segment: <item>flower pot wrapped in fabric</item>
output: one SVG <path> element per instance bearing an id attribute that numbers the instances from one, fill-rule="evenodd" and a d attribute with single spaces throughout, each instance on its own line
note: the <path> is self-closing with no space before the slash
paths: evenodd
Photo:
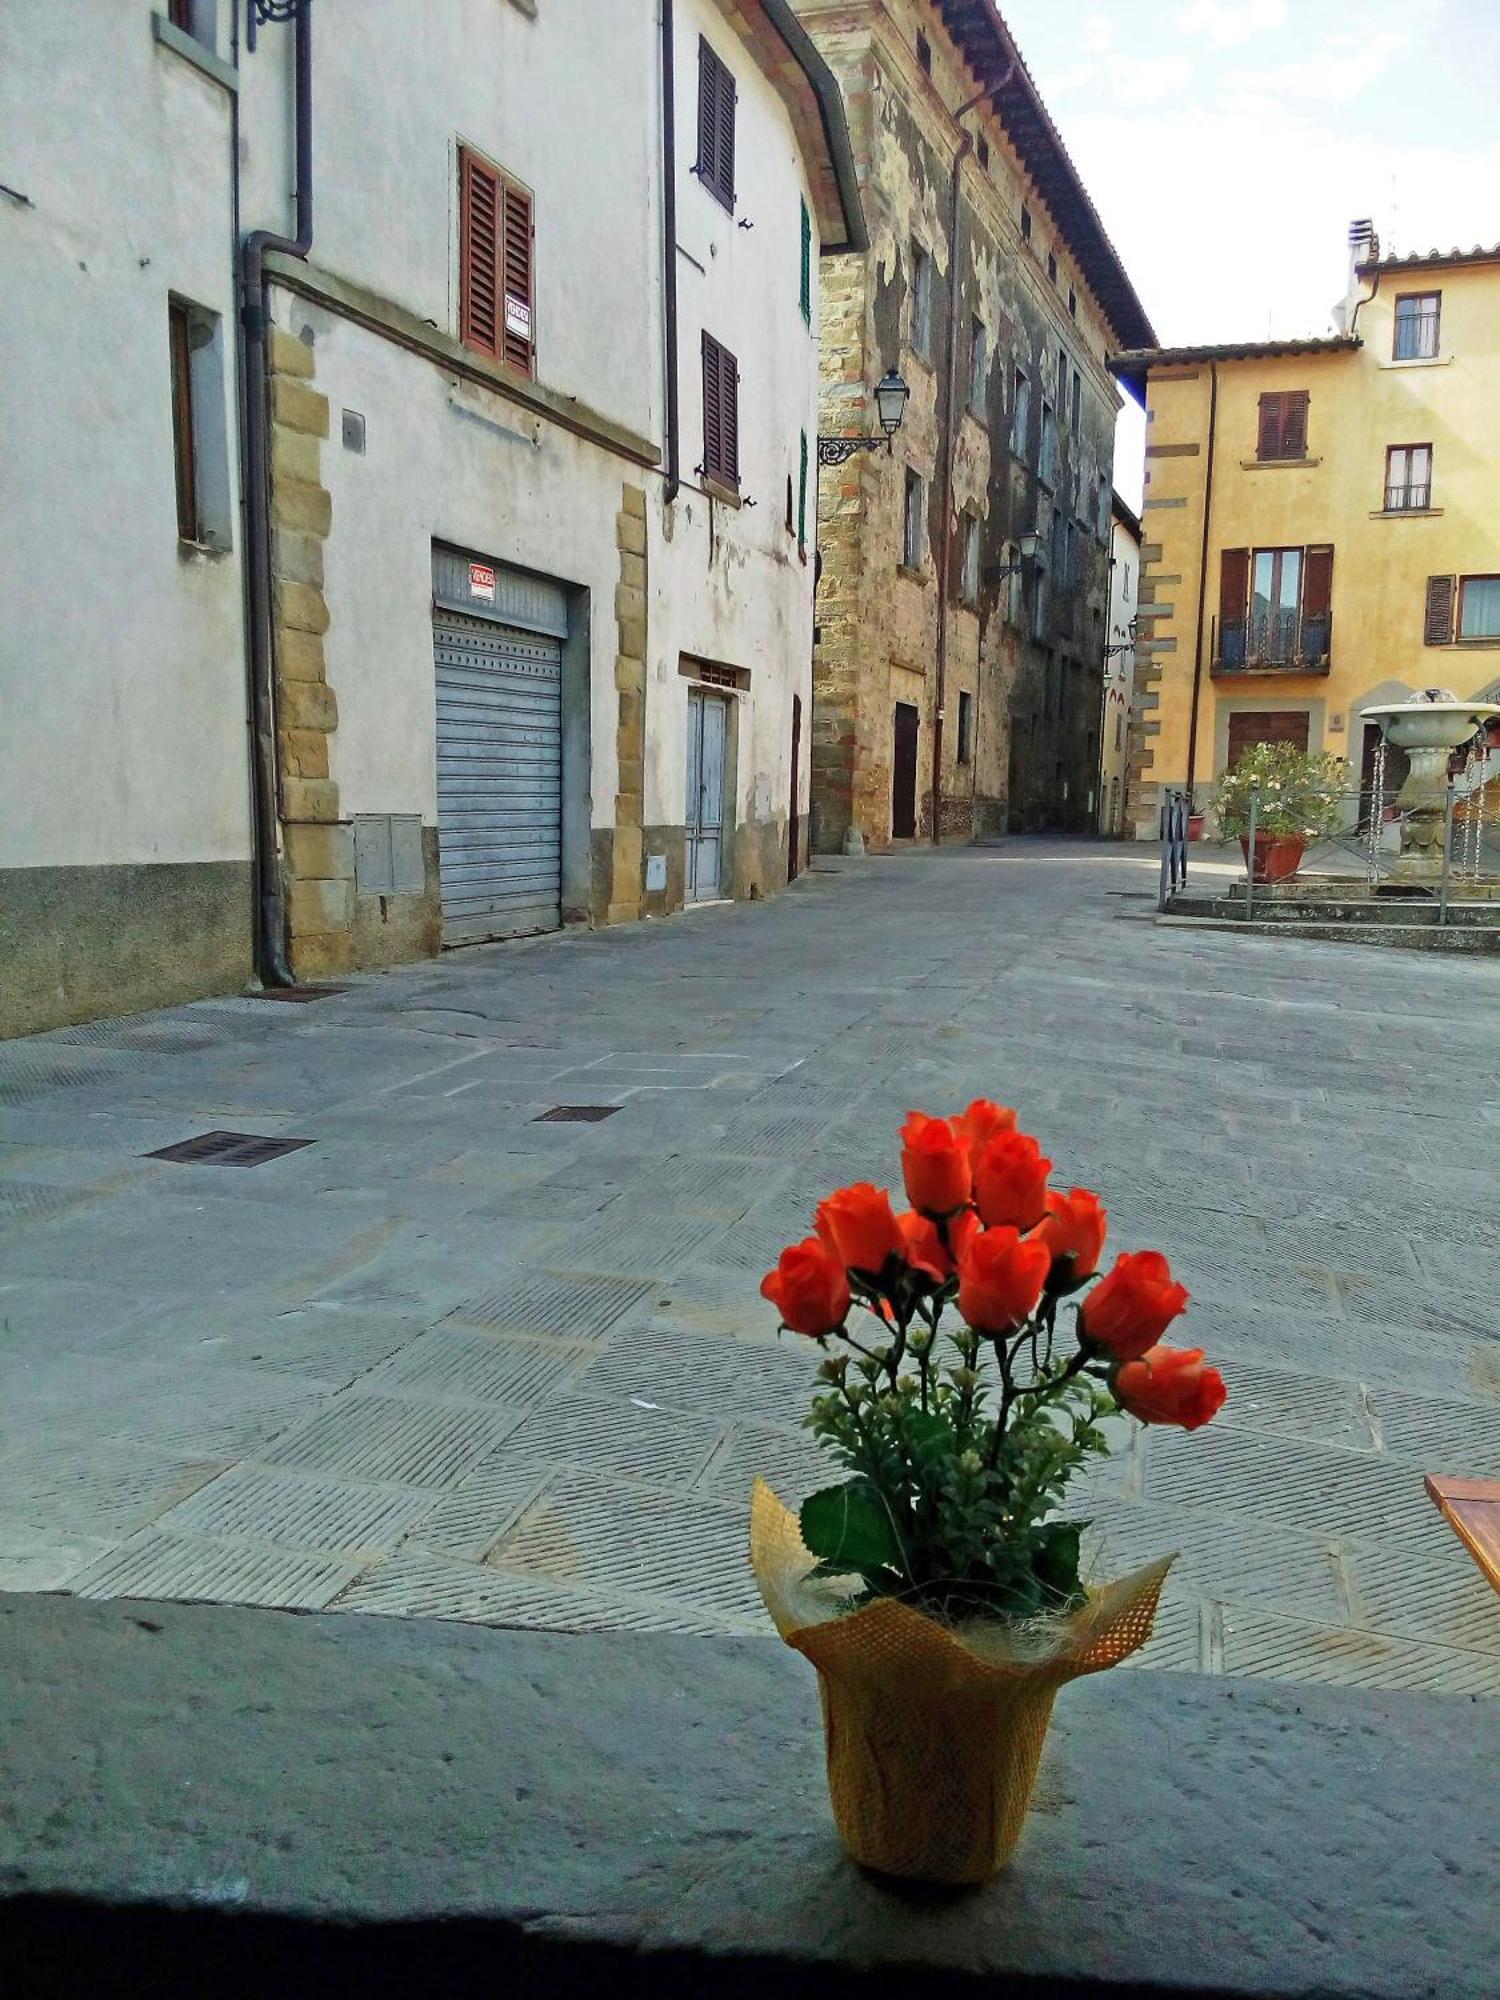
<path id="1" fill-rule="evenodd" d="M 1109 1445 L 1103 1426 L 1121 1416 L 1197 1429 L 1224 1403 L 1224 1383 L 1199 1350 L 1169 1347 L 1160 1338 L 1189 1302 L 1160 1252 L 1125 1253 L 1101 1276 L 1106 1211 L 1091 1190 L 1051 1188 L 1049 1162 L 1009 1108 L 978 1099 L 957 1119 L 911 1113 L 902 1131 L 902 1170 L 911 1209 L 897 1215 L 886 1192 L 865 1182 L 837 1191 L 816 1209 L 815 1234 L 785 1250 L 761 1287 L 788 1329 L 825 1349 L 807 1425 L 849 1476 L 808 1496 L 795 1517 L 758 1481 L 752 1497 L 751 1562 L 779 1633 L 817 1667 L 825 1717 L 829 1784 L 839 1830 L 854 1859 L 886 1874 L 947 1883 L 981 1883 L 1007 1863 L 1021 1831 L 1056 1693 L 1069 1679 L 1119 1663 L 1147 1640 L 1170 1557 L 1102 1589 L 1086 1589 L 1080 1574 L 1081 1523 L 1057 1512 L 1070 1477 Z"/>
<path id="2" fill-rule="evenodd" d="M 764 1600 L 782 1638 L 817 1667 L 825 1726 L 829 1791 L 838 1831 L 852 1859 L 877 1872 L 935 1883 L 978 1884 L 1007 1864 L 1021 1835 L 1057 1690 L 1069 1680 L 1116 1665 L 1148 1640 L 1170 1556 L 1094 1593 L 1074 1614 L 1027 1629 L 976 1622 L 951 1629 L 902 1603 L 886 1598 L 847 1612 L 807 1580 L 817 1561 L 804 1545 L 796 1516 L 759 1480 L 752 1496 L 751 1560 Z"/>

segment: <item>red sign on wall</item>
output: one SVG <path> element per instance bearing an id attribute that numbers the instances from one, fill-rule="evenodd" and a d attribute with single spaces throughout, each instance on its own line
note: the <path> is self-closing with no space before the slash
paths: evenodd
<path id="1" fill-rule="evenodd" d="M 469 589 L 471 597 L 494 604 L 496 591 L 496 575 L 493 567 L 478 563 L 469 563 Z"/>

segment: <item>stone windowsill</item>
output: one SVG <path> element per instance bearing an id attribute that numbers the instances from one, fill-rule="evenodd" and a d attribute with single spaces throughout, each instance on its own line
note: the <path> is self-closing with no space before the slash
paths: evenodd
<path id="1" fill-rule="evenodd" d="M 1377 365 L 1383 369 L 1414 369 L 1431 368 L 1451 365 L 1455 357 L 1450 354 L 1430 357 L 1393 358 L 1380 361 Z"/>
<path id="2" fill-rule="evenodd" d="M 1323 462 L 1321 457 L 1304 457 L 1295 459 L 1267 459 L 1253 458 L 1240 460 L 1241 469 L 1257 471 L 1279 469 L 1307 469 L 1317 467 Z"/>
<path id="3" fill-rule="evenodd" d="M 929 575 L 925 568 L 920 568 L 900 562 L 897 566 L 898 576 L 921 585 L 926 586 L 931 580 Z"/>
<path id="4" fill-rule="evenodd" d="M 230 544 L 213 541 L 191 539 L 179 536 L 177 545 L 179 558 L 185 561 L 222 559 L 233 553 Z"/>
<path id="5" fill-rule="evenodd" d="M 708 496 L 721 504 L 739 510 L 744 504 L 743 497 L 737 488 L 731 486 L 712 475 L 704 474 L 703 490 Z"/>
<path id="6" fill-rule="evenodd" d="M 164 14 L 154 12 L 151 16 L 153 40 L 159 45 L 171 51 L 228 92 L 237 93 L 239 89 L 238 71 L 195 37 L 174 25 Z"/>
<path id="7" fill-rule="evenodd" d="M 1402 509 L 1391 509 L 1371 510 L 1368 516 L 1372 519 L 1389 519 L 1434 518 L 1441 517 L 1445 510 L 1441 508 L 1406 508 Z"/>

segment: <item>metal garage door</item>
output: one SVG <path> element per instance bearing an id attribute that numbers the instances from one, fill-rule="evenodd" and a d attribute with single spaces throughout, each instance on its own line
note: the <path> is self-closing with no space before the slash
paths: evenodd
<path id="1" fill-rule="evenodd" d="M 434 611 L 437 732 L 437 797 L 444 944 L 455 944 L 555 929 L 561 922 L 561 642 L 557 637 L 439 608 Z"/>

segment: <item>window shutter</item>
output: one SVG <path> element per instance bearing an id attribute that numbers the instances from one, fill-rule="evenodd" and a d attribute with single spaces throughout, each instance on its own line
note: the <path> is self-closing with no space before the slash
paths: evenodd
<path id="1" fill-rule="evenodd" d="M 800 555 L 806 553 L 806 508 L 809 461 L 808 434 L 803 430 L 800 439 L 800 461 L 797 518 L 797 536 Z"/>
<path id="2" fill-rule="evenodd" d="M 735 196 L 735 115 L 736 93 L 732 74 L 727 67 L 716 59 L 718 74 L 717 153 L 716 170 L 719 189 L 726 206 L 733 207 Z"/>
<path id="3" fill-rule="evenodd" d="M 1238 653 L 1237 635 L 1246 616 L 1250 553 L 1247 548 L 1225 549 L 1221 554 L 1219 624 L 1219 645 L 1222 652 L 1229 634 L 1230 657 Z"/>
<path id="4" fill-rule="evenodd" d="M 703 468 L 705 475 L 718 477 L 722 456 L 722 425 L 720 411 L 720 381 L 717 344 L 705 330 L 702 336 L 702 385 L 704 440 Z"/>
<path id="5" fill-rule="evenodd" d="M 738 440 L 738 381 L 737 366 L 734 356 L 721 346 L 718 351 L 720 370 L 720 412 L 721 416 L 723 460 L 721 475 L 729 486 L 737 488 L 739 483 Z"/>
<path id="6" fill-rule="evenodd" d="M 500 300 L 502 259 L 500 241 L 501 183 L 495 171 L 467 150 L 460 153 L 460 337 L 467 346 L 499 358 L 501 337 Z"/>
<path id="7" fill-rule="evenodd" d="M 1332 546 L 1307 547 L 1304 555 L 1302 612 L 1305 619 L 1324 616 L 1331 608 L 1331 588 L 1333 557 Z"/>
<path id="8" fill-rule="evenodd" d="M 713 194 L 727 207 L 733 209 L 735 157 L 735 88 L 732 74 L 703 37 L 699 41 L 698 152 L 696 172 Z"/>
<path id="9" fill-rule="evenodd" d="M 1285 392 L 1282 399 L 1281 442 L 1280 456 L 1291 460 L 1306 456 L 1308 425 L 1308 391 Z"/>
<path id="10" fill-rule="evenodd" d="M 1423 637 L 1425 645 L 1445 645 L 1452 642 L 1454 613 L 1456 594 L 1456 578 L 1451 575 L 1433 575 L 1427 579 Z"/>
<path id="11" fill-rule="evenodd" d="M 811 289 L 811 218 L 805 199 L 800 204 L 800 308 L 803 318 L 810 323 Z"/>
<path id="12" fill-rule="evenodd" d="M 1263 460 L 1280 456 L 1281 416 L 1282 399 L 1280 393 L 1268 392 L 1259 397 L 1259 422 L 1257 456 Z"/>
<path id="13" fill-rule="evenodd" d="M 702 366 L 704 422 L 704 473 L 732 488 L 738 488 L 737 367 L 734 356 L 705 331 L 702 336 Z"/>
<path id="14" fill-rule="evenodd" d="M 530 193 L 508 182 L 503 188 L 503 302 L 504 308 L 503 359 L 529 376 L 533 371 L 534 354 L 533 255 L 533 205 Z"/>

